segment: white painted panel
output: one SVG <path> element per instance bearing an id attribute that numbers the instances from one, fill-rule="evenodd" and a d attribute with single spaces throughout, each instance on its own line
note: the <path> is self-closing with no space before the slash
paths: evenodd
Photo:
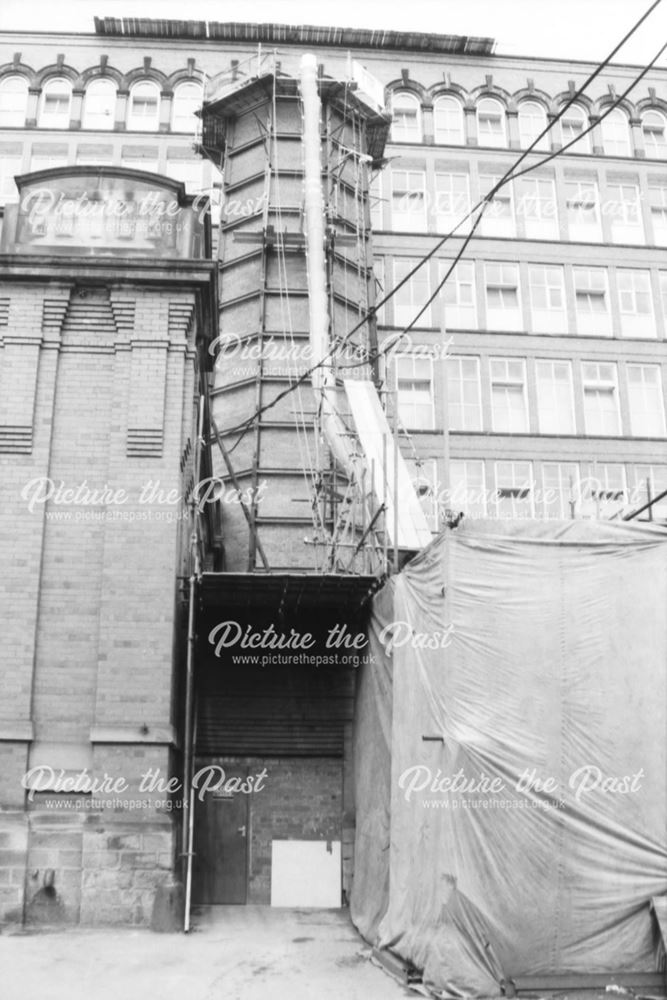
<path id="1" fill-rule="evenodd" d="M 400 452 L 395 455 L 393 435 L 381 406 L 375 387 L 370 381 L 358 380 L 346 380 L 344 384 L 357 431 L 369 470 L 374 462 L 374 489 L 378 502 L 387 504 L 387 531 L 392 544 L 396 543 L 400 548 L 419 549 L 431 543 L 432 535 L 405 461 Z M 397 522 L 397 540 L 393 538 L 395 531 L 395 517 Z M 386 455 L 386 469 L 382 468 Z M 397 491 L 395 491 L 395 476 L 397 480 Z M 396 474 L 394 470 L 395 458 L 397 467 Z M 386 449 L 383 443 L 386 438 Z"/>
<path id="2" fill-rule="evenodd" d="M 339 908 L 341 904 L 341 841 L 316 841 L 272 840 L 271 893 L 271 907 L 294 907 Z"/>

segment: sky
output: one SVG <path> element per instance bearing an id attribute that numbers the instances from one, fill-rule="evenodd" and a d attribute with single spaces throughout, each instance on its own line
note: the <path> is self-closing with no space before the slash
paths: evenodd
<path id="1" fill-rule="evenodd" d="M 184 18 L 217 21 L 240 21 L 330 25 L 487 36 L 496 38 L 498 54 L 560 57 L 601 61 L 648 7 L 653 0 L 408 0 L 251 0 L 191 0 L 185 5 L 182 0 L 3 0 L 0 12 L 0 30 L 94 31 L 93 16 Z M 667 37 L 667 0 L 663 0 L 614 61 L 638 64 L 647 63 Z M 667 58 L 663 55 L 658 65 L 667 68 Z"/>

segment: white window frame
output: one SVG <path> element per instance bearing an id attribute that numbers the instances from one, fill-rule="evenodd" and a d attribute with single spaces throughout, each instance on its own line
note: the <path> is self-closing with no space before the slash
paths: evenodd
<path id="1" fill-rule="evenodd" d="M 475 459 L 450 459 L 449 466 L 449 480 L 447 487 L 446 507 L 456 513 L 462 512 L 468 517 L 487 517 L 488 501 L 486 485 L 486 473 L 484 461 Z"/>
<path id="2" fill-rule="evenodd" d="M 465 145 L 465 126 L 463 106 L 457 98 L 450 95 L 441 95 L 433 101 L 434 137 L 436 144 L 451 145 Z M 444 125 L 438 122 L 444 119 Z"/>
<path id="3" fill-rule="evenodd" d="M 644 141 L 645 157 L 651 159 L 667 159 L 667 119 L 663 112 L 656 109 L 647 109 L 641 114 L 642 132 Z"/>
<path id="4" fill-rule="evenodd" d="M 527 239 L 546 239 L 555 240 L 559 239 L 559 225 L 555 183 L 553 178 L 541 176 L 526 176 L 521 179 L 521 197 L 518 204 L 518 213 L 523 219 L 525 235 Z"/>
<path id="5" fill-rule="evenodd" d="M 590 242 L 600 242 L 602 238 L 600 203 L 597 181 L 591 180 L 565 179 L 565 186 L 566 206 L 569 238 L 573 241 Z M 586 216 L 582 218 L 582 212 L 586 212 Z"/>
<path id="6" fill-rule="evenodd" d="M 205 161 L 201 159 L 167 157 L 165 171 L 167 176 L 184 183 L 187 194 L 192 195 L 200 194 L 205 191 L 204 172 Z"/>
<path id="7" fill-rule="evenodd" d="M 573 518 L 573 506 L 576 512 L 576 505 L 579 494 L 579 468 L 577 463 L 559 462 L 541 462 L 541 495 L 540 502 L 541 516 L 545 519 L 553 519 L 566 520 Z M 551 493 L 557 494 L 552 498 Z"/>
<path id="8" fill-rule="evenodd" d="M 374 232 L 376 232 L 384 229 L 384 208 L 385 200 L 383 197 L 383 173 L 378 171 L 371 176 L 369 183 L 369 206 L 371 227 Z"/>
<path id="9" fill-rule="evenodd" d="M 534 100 L 523 100 L 518 107 L 518 123 L 521 149 L 528 149 L 540 133 L 547 127 L 548 121 L 547 114 L 542 104 Z M 533 148 L 537 150 L 548 150 L 550 146 L 549 134 L 547 132 Z"/>
<path id="10" fill-rule="evenodd" d="M 476 295 L 475 268 L 474 261 L 459 261 L 443 286 L 441 292 L 441 298 L 444 306 L 445 324 L 447 330 L 460 328 L 465 329 L 477 329 L 478 325 Z M 438 282 L 441 282 L 452 264 L 451 260 L 438 260 Z"/>
<path id="11" fill-rule="evenodd" d="M 496 237 L 514 237 L 516 233 L 513 186 L 512 182 L 507 182 L 496 192 L 488 203 L 482 216 L 480 231 L 482 235 Z M 481 197 L 484 197 L 501 180 L 501 176 L 485 172 L 480 172 L 479 179 Z"/>
<path id="12" fill-rule="evenodd" d="M 597 462 L 589 465 L 584 471 L 585 475 L 580 484 L 581 513 L 582 517 L 608 519 L 622 510 L 627 504 L 627 483 L 626 472 L 624 464 L 615 462 L 605 463 Z"/>
<path id="13" fill-rule="evenodd" d="M 521 460 L 506 460 L 494 462 L 495 484 L 495 507 L 496 517 L 503 518 L 508 516 L 504 513 L 502 503 L 509 501 L 510 513 L 511 518 L 535 518 L 535 508 L 534 485 L 532 462 Z M 527 501 L 526 507 L 519 506 Z"/>
<path id="14" fill-rule="evenodd" d="M 437 232 L 448 233 L 467 215 L 471 208 L 469 174 L 465 172 L 441 171 L 435 171 L 435 215 Z M 472 219 L 469 219 L 456 229 L 457 235 L 464 235 L 468 233 L 472 224 Z"/>
<path id="15" fill-rule="evenodd" d="M 39 101 L 38 127 L 52 129 L 66 129 L 70 127 L 72 101 L 72 83 L 64 77 L 53 77 L 44 82 Z M 52 92 L 59 94 L 58 103 L 61 103 L 60 99 L 66 95 L 67 99 L 66 107 L 55 111 L 49 108 Z"/>
<path id="16" fill-rule="evenodd" d="M 574 144 L 565 151 L 568 153 L 590 154 L 591 150 L 590 141 L 590 133 L 583 134 L 589 125 L 589 116 L 585 109 L 579 104 L 572 104 L 564 113 L 560 120 L 562 143 L 565 148 L 576 136 L 580 136 Z"/>
<path id="17" fill-rule="evenodd" d="M 525 359 L 510 357 L 492 357 L 489 359 L 490 369 L 491 407 L 492 415 L 492 427 L 494 432 L 505 434 L 528 433 L 530 429 L 527 394 L 526 367 Z M 520 426 L 500 426 L 499 413 L 495 393 L 496 388 L 512 390 L 512 395 L 503 397 L 518 399 L 520 395 L 515 391 L 520 388 L 522 401 Z M 519 378 L 510 372 L 510 366 L 520 365 L 521 375 Z M 498 370 L 494 371 L 494 367 L 504 365 L 504 373 Z M 510 407 L 505 405 L 504 409 L 510 414 Z M 512 419 L 507 419 L 508 425 L 512 424 Z"/>
<path id="18" fill-rule="evenodd" d="M 137 131 L 154 132 L 159 130 L 161 97 L 159 85 L 152 80 L 143 79 L 134 83 L 130 90 L 127 108 L 127 131 Z M 145 91 L 147 97 L 149 90 L 155 95 L 155 105 L 151 115 L 145 113 L 137 114 L 136 107 L 137 96 L 141 90 Z M 141 98 L 142 106 L 149 107 L 146 98 Z M 153 107 L 153 100 L 149 103 Z"/>
<path id="19" fill-rule="evenodd" d="M 666 326 L 667 326 L 667 272 L 659 272 L 658 277 L 663 318 Z"/>
<path id="20" fill-rule="evenodd" d="M 667 246 L 667 185 L 662 185 L 651 185 L 649 188 L 649 198 L 654 245 Z"/>
<path id="21" fill-rule="evenodd" d="M 566 333 L 568 328 L 564 276 L 564 270 L 561 265 L 543 264 L 529 264 L 528 275 L 533 333 Z M 538 296 L 544 299 L 543 304 L 537 301 Z"/>
<path id="22" fill-rule="evenodd" d="M 632 487 L 629 487 L 629 503 L 633 509 L 643 506 L 649 499 L 647 482 L 650 478 L 650 494 L 652 499 L 667 488 L 667 465 L 650 464 L 640 465 L 633 466 L 632 473 L 634 480 Z M 651 507 L 652 517 L 647 510 L 637 520 L 667 520 L 667 498 L 663 498 Z"/>
<path id="23" fill-rule="evenodd" d="M 644 234 L 642 220 L 640 189 L 636 183 L 620 182 L 607 182 L 608 203 L 606 213 L 609 217 L 612 241 L 616 243 L 644 243 Z"/>
<path id="24" fill-rule="evenodd" d="M 575 307 L 577 327 L 577 332 L 583 336 L 612 336 L 612 322 L 610 304 L 608 275 L 605 268 L 597 267 L 577 267 L 573 268 L 575 292 Z M 601 302 L 604 308 L 599 309 L 596 304 Z"/>
<path id="25" fill-rule="evenodd" d="M 499 100 L 489 97 L 484 97 L 478 101 L 476 111 L 478 139 L 479 146 L 485 146 L 493 148 L 506 148 L 508 144 L 507 136 L 506 109 Z"/>
<path id="26" fill-rule="evenodd" d="M 194 113 L 195 109 L 201 107 L 203 99 L 203 89 L 201 84 L 193 79 L 179 83 L 174 89 L 172 98 L 171 119 L 171 132 L 183 132 L 194 136 L 199 133 L 201 121 Z M 183 96 L 185 91 L 196 91 L 197 96 L 187 98 Z"/>
<path id="27" fill-rule="evenodd" d="M 30 173 L 66 166 L 68 159 L 67 151 L 59 152 L 38 149 L 38 151 L 32 153 L 30 161 L 29 170 Z"/>
<path id="28" fill-rule="evenodd" d="M 437 461 L 433 458 L 416 458 L 412 456 L 406 456 L 405 459 L 413 486 L 425 515 L 429 527 L 434 534 L 439 531 L 440 507 L 439 486 L 437 472 Z"/>
<path id="29" fill-rule="evenodd" d="M 521 300 L 520 277 L 520 271 L 518 263 L 504 261 L 502 262 L 488 262 L 484 263 L 485 294 L 487 329 L 502 331 L 523 331 L 524 326 Z M 489 293 L 493 291 L 501 304 L 497 306 L 492 304 Z M 513 290 L 514 296 L 509 295 Z"/>
<path id="30" fill-rule="evenodd" d="M 478 432 L 483 431 L 480 367 L 480 359 L 472 355 L 453 355 L 446 358 L 448 407 L 447 424 L 447 431 Z M 470 401 L 466 399 L 466 386 L 474 386 L 474 400 Z M 455 391 L 458 391 L 458 399 L 453 399 Z"/>
<path id="31" fill-rule="evenodd" d="M 615 362 L 582 361 L 582 386 L 584 406 L 584 422 L 586 435 L 598 437 L 617 437 L 622 436 L 622 429 L 619 399 L 617 366 Z M 594 391 L 598 399 L 602 392 L 614 402 L 615 425 L 613 430 L 599 430 L 597 420 L 602 412 L 600 406 L 596 408 L 598 412 L 593 412 L 589 404 Z M 610 377 L 603 377 L 602 368 L 609 369 Z"/>
<path id="32" fill-rule="evenodd" d="M 393 304 L 394 326 L 405 327 L 409 325 L 431 295 L 429 266 L 426 262 L 417 272 L 390 300 Z M 394 288 L 406 272 L 412 270 L 419 262 L 419 258 L 393 258 L 393 268 Z M 419 320 L 417 326 L 429 326 L 431 321 L 431 306 L 429 306 Z"/>
<path id="33" fill-rule="evenodd" d="M 128 155 L 127 152 L 121 154 L 120 166 L 129 169 L 145 171 L 151 173 L 159 173 L 159 151 L 156 149 L 153 155 L 149 157 Z"/>
<path id="34" fill-rule="evenodd" d="M 392 115 L 391 134 L 391 142 L 421 143 L 423 139 L 422 112 L 420 102 L 417 96 L 409 91 L 400 90 L 393 93 L 391 97 L 391 111 Z M 403 108 L 399 107 L 402 100 Z"/>
<path id="35" fill-rule="evenodd" d="M 20 175 L 22 171 L 23 153 L 18 151 L 13 153 L 0 153 L 0 205 L 17 202 L 19 197 L 18 189 L 13 177 Z"/>
<path id="36" fill-rule="evenodd" d="M 616 273 L 619 298 L 619 312 L 621 324 L 621 332 L 624 337 L 656 338 L 657 334 L 651 288 L 650 271 L 644 270 L 618 268 Z"/>
<path id="37" fill-rule="evenodd" d="M 662 374 L 661 365 L 633 363 L 627 363 L 626 370 L 630 427 L 630 432 L 633 437 L 656 438 L 663 438 L 666 432 L 664 399 L 662 385 Z M 634 371 L 641 373 L 641 380 L 636 382 L 631 380 L 630 373 Z M 650 425 L 648 418 L 650 414 L 655 414 L 655 421 Z M 646 376 L 650 372 L 653 382 L 647 381 Z M 650 397 L 651 390 L 655 390 L 653 401 Z M 643 390 L 640 401 L 638 386 Z M 638 406 L 639 401 L 642 405 Z"/>
<path id="38" fill-rule="evenodd" d="M 391 170 L 391 227 L 394 231 L 413 232 L 425 232 L 427 227 L 426 208 L 426 175 L 424 170 L 397 169 Z"/>
<path id="39" fill-rule="evenodd" d="M 25 126 L 27 111 L 29 85 L 27 79 L 19 74 L 12 74 L 3 78 L 0 82 L 0 127 L 21 127 Z"/>
<path id="40" fill-rule="evenodd" d="M 90 81 L 84 94 L 82 116 L 82 129 L 113 130 L 115 122 L 117 91 L 115 82 L 107 77 L 99 77 Z M 97 101 L 100 109 L 93 110 L 95 100 Z M 101 101 L 102 92 L 106 92 L 105 98 Z M 99 96 L 94 92 L 101 91 Z"/>
<path id="41" fill-rule="evenodd" d="M 539 433 L 553 435 L 574 435 L 576 430 L 572 372 L 571 361 L 556 359 L 535 359 L 536 375 L 538 422 Z M 566 372 L 566 378 L 559 380 L 555 370 Z M 559 394 L 560 385 L 565 390 Z"/>
<path id="42" fill-rule="evenodd" d="M 603 153 L 608 156 L 627 157 L 632 156 L 632 143 L 629 120 L 627 114 L 619 107 L 617 107 L 600 120 L 600 127 Z"/>
<path id="43" fill-rule="evenodd" d="M 406 430 L 413 431 L 421 430 L 428 431 L 435 429 L 434 371 L 433 358 L 423 353 L 395 353 L 394 358 L 394 385 L 396 393 L 396 403 L 399 419 L 402 425 Z M 401 390 L 401 383 L 427 383 L 429 387 L 429 412 L 425 419 L 413 419 L 414 411 L 427 405 L 406 400 L 401 398 L 401 392 L 406 390 Z M 428 366 L 428 378 L 417 372 L 417 366 Z M 401 366 L 405 374 L 401 375 Z M 407 411 L 413 411 L 412 417 Z"/>

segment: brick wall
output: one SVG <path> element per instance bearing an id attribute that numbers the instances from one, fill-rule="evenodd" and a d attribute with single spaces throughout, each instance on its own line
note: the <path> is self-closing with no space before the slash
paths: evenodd
<path id="1" fill-rule="evenodd" d="M 151 766 L 173 774 L 173 751 L 180 708 L 173 703 L 177 613 L 177 575 L 183 568 L 184 504 L 163 499 L 183 496 L 183 479 L 192 469 L 180 460 L 192 429 L 196 290 L 190 285 L 153 286 L 112 281 L 76 286 L 74 282 L 39 282 L 35 277 L 29 282 L 6 282 L 2 293 L 10 300 L 6 323 L 0 330 L 0 376 L 3 388 L 0 410 L 0 543 L 4 566 L 0 594 L 6 614 L 0 719 L 0 918 L 93 923 L 145 923 L 150 917 L 154 889 L 173 867 L 178 817 L 152 802 L 139 808 L 88 808 L 90 803 L 60 810 L 48 808 L 43 795 L 28 803 L 20 778 L 37 763 L 74 773 L 86 768 L 94 778 L 106 773 L 127 778 L 134 798 L 140 776 Z M 32 511 L 23 492 L 30 481 L 41 478 L 73 488 L 85 483 L 92 489 L 124 490 L 128 500 L 117 505 L 34 503 Z M 153 500 L 139 500 L 148 483 L 153 484 Z"/>

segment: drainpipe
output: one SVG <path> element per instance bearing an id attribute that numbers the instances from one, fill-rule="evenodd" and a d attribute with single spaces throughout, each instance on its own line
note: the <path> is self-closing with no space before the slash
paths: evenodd
<path id="1" fill-rule="evenodd" d="M 201 472 L 201 455 L 203 444 L 204 407 L 205 399 L 203 394 L 199 397 L 197 435 L 194 468 L 194 484 L 191 501 L 192 524 L 191 543 L 191 572 L 189 581 L 188 628 L 187 638 L 184 755 L 183 810 L 182 838 L 186 863 L 184 922 L 184 933 L 189 932 L 190 928 L 194 819 L 194 798 L 192 785 L 194 716 L 194 658 L 196 637 L 195 624 L 195 605 L 197 584 L 201 575 L 198 522 L 197 498 L 197 488 Z"/>

